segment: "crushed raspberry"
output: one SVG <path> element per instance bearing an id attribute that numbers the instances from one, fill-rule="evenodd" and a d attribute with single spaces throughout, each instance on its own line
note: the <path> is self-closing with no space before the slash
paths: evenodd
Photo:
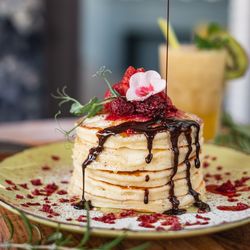
<path id="1" fill-rule="evenodd" d="M 50 183 L 52 184 L 47 184 L 44 189 L 48 196 L 52 194 L 56 191 L 58 190 L 58 186 L 54 183 Z"/>
<path id="2" fill-rule="evenodd" d="M 68 199 L 60 198 L 59 201 L 61 203 L 67 203 L 71 201 Z"/>
<path id="3" fill-rule="evenodd" d="M 70 203 L 71 203 L 75 202 L 79 200 L 79 197 L 78 196 L 74 196 L 70 198 Z"/>
<path id="4" fill-rule="evenodd" d="M 24 196 L 22 195 L 17 194 L 16 197 L 18 199 L 24 199 Z"/>
<path id="5" fill-rule="evenodd" d="M 27 202 L 26 204 L 29 206 L 40 206 L 41 204 L 37 202 Z"/>
<path id="6" fill-rule="evenodd" d="M 157 228 L 156 226 L 156 231 L 165 231 L 165 229 L 163 227 L 159 226 Z"/>
<path id="7" fill-rule="evenodd" d="M 125 116 L 132 115 L 134 113 L 135 109 L 134 105 L 131 102 L 127 101 L 126 100 L 124 97 L 119 97 L 114 100 L 115 101 L 110 102 L 109 111 L 112 114 L 119 116 Z"/>
<path id="8" fill-rule="evenodd" d="M 155 226 L 150 223 L 142 221 L 142 222 L 139 223 L 138 226 L 146 228 L 154 228 Z"/>
<path id="9" fill-rule="evenodd" d="M 201 219 L 206 221 L 211 220 L 209 217 L 205 217 L 198 214 L 197 213 L 195 217 L 198 219 Z"/>
<path id="10" fill-rule="evenodd" d="M 55 155 L 53 155 L 52 154 L 51 159 L 55 161 L 59 161 L 60 159 L 60 157 Z"/>
<path id="11" fill-rule="evenodd" d="M 207 191 L 211 192 L 212 193 L 218 194 L 229 197 L 238 196 L 240 195 L 236 193 L 237 191 L 235 186 L 229 179 L 228 181 L 220 185 L 207 185 L 206 187 Z"/>
<path id="12" fill-rule="evenodd" d="M 87 220 L 86 221 L 86 216 L 82 215 L 80 215 L 76 220 L 79 222 L 86 222 Z"/>
<path id="13" fill-rule="evenodd" d="M 114 224 L 116 219 L 116 217 L 114 213 L 109 213 L 100 217 L 94 217 L 93 220 L 101 222 L 108 224 Z"/>
<path id="14" fill-rule="evenodd" d="M 25 196 L 29 199 L 33 199 L 34 197 L 32 195 L 28 194 Z"/>
<path id="15" fill-rule="evenodd" d="M 187 222 L 186 221 L 185 226 L 201 225 L 206 225 L 210 223 L 207 221 L 201 221 L 203 222 L 199 221 L 198 221 L 191 223 L 192 222 Z"/>
<path id="16" fill-rule="evenodd" d="M 129 81 L 132 75 L 138 72 L 142 72 L 146 71 L 142 68 L 135 69 L 134 67 L 130 66 L 126 71 L 121 81 L 113 85 L 112 88 L 118 92 L 121 96 L 125 96 L 127 91 L 129 87 Z M 111 94 L 110 90 L 107 90 L 104 97 L 107 98 L 108 98 L 112 95 Z M 105 104 L 105 109 L 108 110 L 109 110 L 109 103 L 107 104 Z"/>
<path id="17" fill-rule="evenodd" d="M 20 205 L 27 208 L 30 206 L 25 203 Z"/>
<path id="18" fill-rule="evenodd" d="M 13 188 L 11 189 L 18 191 L 19 191 L 19 188 L 15 185 L 11 187 Z"/>
<path id="19" fill-rule="evenodd" d="M 61 195 L 66 195 L 68 192 L 65 190 L 60 190 L 56 192 L 58 193 L 56 194 Z"/>
<path id="20" fill-rule="evenodd" d="M 240 179 L 235 181 L 235 187 L 240 187 L 244 186 L 247 181 L 250 180 L 250 177 L 243 177 Z"/>
<path id="21" fill-rule="evenodd" d="M 211 164 L 206 161 L 203 162 L 203 167 L 206 168 L 210 166 L 210 165 Z"/>
<path id="22" fill-rule="evenodd" d="M 217 206 L 217 209 L 225 211 L 240 211 L 245 210 L 249 208 L 250 208 L 250 206 L 246 204 L 240 202 L 239 204 L 238 202 L 236 206 Z"/>
<path id="23" fill-rule="evenodd" d="M 27 190 L 29 189 L 27 183 L 22 183 L 24 184 L 18 184 L 19 186 Z"/>
<path id="24" fill-rule="evenodd" d="M 234 202 L 238 201 L 238 199 L 232 198 L 230 198 L 226 199 L 230 202 Z"/>
<path id="25" fill-rule="evenodd" d="M 41 186 L 42 184 L 41 180 L 39 179 L 34 179 L 30 181 L 32 184 L 32 185 L 37 186 Z"/>
<path id="26" fill-rule="evenodd" d="M 12 189 L 13 188 L 9 187 L 4 188 L 9 191 L 12 191 Z"/>
<path id="27" fill-rule="evenodd" d="M 230 194 L 234 193 L 233 194 L 236 192 L 236 188 L 235 187 L 229 179 L 228 181 L 217 187 L 216 190 L 219 192 L 226 194 L 226 195 Z"/>
<path id="28" fill-rule="evenodd" d="M 129 87 L 129 81 L 132 75 L 138 72 L 145 72 L 144 68 L 135 69 L 134 67 L 130 66 L 126 71 L 121 81 L 113 85 L 113 89 L 117 91 L 121 96 L 110 102 L 104 105 L 104 112 L 110 113 L 112 118 L 117 116 L 117 119 L 124 116 L 137 115 L 141 115 L 148 118 L 164 116 L 170 116 L 177 112 L 176 107 L 172 103 L 171 99 L 166 96 L 164 92 L 159 93 L 150 97 L 143 101 L 138 101 L 130 102 L 125 99 L 126 93 Z M 151 85 L 148 87 L 143 87 L 137 91 L 140 96 L 145 96 L 148 92 L 152 91 L 153 86 Z M 110 90 L 107 90 L 105 94 L 105 98 L 109 98 L 111 95 Z"/>
<path id="29" fill-rule="evenodd" d="M 136 212 L 133 210 L 124 210 L 126 211 L 122 211 L 119 215 L 120 218 L 132 217 L 136 215 Z"/>
<path id="30" fill-rule="evenodd" d="M 129 81 L 132 75 L 134 75 L 136 73 L 141 72 L 145 72 L 144 68 L 139 68 L 137 69 L 132 66 L 129 66 L 126 71 L 121 81 L 121 83 L 123 83 L 129 85 Z"/>
<path id="31" fill-rule="evenodd" d="M 15 185 L 15 183 L 14 183 L 10 180 L 5 180 L 5 182 L 9 185 Z"/>
<path id="32" fill-rule="evenodd" d="M 174 216 L 167 216 L 161 224 L 161 225 L 165 226 L 169 226 L 178 223 L 176 222 L 180 222 L 179 221 L 178 217 Z"/>
<path id="33" fill-rule="evenodd" d="M 179 221 L 177 221 L 173 223 L 170 228 L 171 231 L 177 231 L 182 230 L 182 226 Z"/>
<path id="34" fill-rule="evenodd" d="M 208 212 L 199 208 L 197 211 L 197 213 L 202 214 L 206 213 Z"/>
<path id="35" fill-rule="evenodd" d="M 46 213 L 52 213 L 53 211 L 53 210 L 50 205 L 46 204 L 45 203 L 42 207 L 41 211 L 45 212 Z"/>
<path id="36" fill-rule="evenodd" d="M 159 219 L 158 217 L 153 214 L 151 215 L 144 214 L 146 215 L 141 215 L 137 218 L 137 222 L 138 221 L 145 223 L 151 223 L 149 224 L 157 222 Z"/>
<path id="37" fill-rule="evenodd" d="M 135 111 L 137 114 L 141 114 L 148 117 L 158 117 L 165 116 L 166 111 L 167 107 L 167 103 L 166 98 L 165 98 L 160 95 L 153 95 L 143 101 L 134 101 L 133 103 L 135 107 Z"/>
<path id="38" fill-rule="evenodd" d="M 35 189 L 32 191 L 32 195 L 37 196 L 42 196 L 47 195 L 45 193 L 40 191 L 41 190 Z"/>
<path id="39" fill-rule="evenodd" d="M 66 221 L 72 221 L 72 218 L 66 218 Z"/>
<path id="40" fill-rule="evenodd" d="M 41 169 L 44 171 L 47 171 L 51 169 L 52 168 L 46 165 L 44 167 L 43 165 Z"/>
<path id="41" fill-rule="evenodd" d="M 44 212 L 52 216 L 58 216 L 61 215 L 55 212 L 54 211 L 51 207 L 51 205 L 45 204 L 44 203 L 40 211 Z"/>

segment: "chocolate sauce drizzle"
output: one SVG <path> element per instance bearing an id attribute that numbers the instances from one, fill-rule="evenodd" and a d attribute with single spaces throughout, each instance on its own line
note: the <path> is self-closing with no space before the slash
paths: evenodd
<path id="1" fill-rule="evenodd" d="M 178 170 L 179 158 L 179 154 L 178 141 L 181 134 L 184 133 L 188 146 L 188 151 L 185 157 L 185 163 L 187 168 L 186 172 L 186 176 L 189 194 L 193 196 L 195 201 L 193 205 L 203 210 L 209 210 L 209 206 L 199 199 L 199 194 L 192 187 L 190 176 L 190 171 L 191 165 L 189 159 L 189 157 L 192 151 L 192 136 L 191 138 L 192 127 L 195 127 L 195 144 L 196 150 L 195 165 L 196 169 L 200 167 L 200 163 L 199 156 L 200 150 L 199 137 L 200 127 L 198 123 L 192 120 L 181 120 L 169 118 L 162 119 L 153 119 L 145 122 L 131 121 L 127 122 L 98 131 L 97 135 L 98 139 L 98 146 L 90 149 L 87 158 L 82 164 L 83 180 L 83 195 L 82 200 L 75 208 L 82 209 L 85 201 L 84 196 L 85 172 L 85 168 L 94 161 L 103 150 L 105 143 L 109 137 L 132 129 L 135 133 L 144 134 L 147 140 L 147 144 L 148 154 L 145 158 L 145 162 L 148 164 L 152 161 L 153 157 L 152 150 L 154 137 L 158 133 L 169 131 L 172 150 L 174 155 L 173 168 L 169 183 L 170 187 L 169 192 L 169 200 L 172 205 L 172 209 L 163 212 L 167 214 L 181 214 L 185 212 L 185 210 L 179 209 L 179 201 L 175 195 L 174 190 L 174 178 Z M 148 204 L 149 189 L 145 189 L 144 196 L 144 203 Z M 147 175 L 144 180 L 149 182 L 149 176 Z"/>
<path id="2" fill-rule="evenodd" d="M 149 194 L 149 190 L 147 189 L 145 189 L 144 192 L 144 204 L 148 204 L 149 198 L 148 199 Z"/>
<path id="3" fill-rule="evenodd" d="M 150 179 L 149 175 L 146 175 L 145 177 L 145 181 L 148 182 Z"/>

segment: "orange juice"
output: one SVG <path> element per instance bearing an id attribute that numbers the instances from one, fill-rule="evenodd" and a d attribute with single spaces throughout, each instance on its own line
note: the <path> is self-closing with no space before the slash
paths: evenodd
<path id="1" fill-rule="evenodd" d="M 224 50 L 199 50 L 192 46 L 184 45 L 179 48 L 175 49 L 170 48 L 168 53 L 169 55 L 169 60 L 167 90 L 168 94 L 171 98 L 176 106 L 180 109 L 196 114 L 202 118 L 204 122 L 204 136 L 206 140 L 212 139 L 216 136 L 219 126 L 222 99 L 223 95 L 226 54 Z M 160 69 L 162 77 L 166 76 L 166 45 L 161 45 L 159 50 L 160 64 Z"/>

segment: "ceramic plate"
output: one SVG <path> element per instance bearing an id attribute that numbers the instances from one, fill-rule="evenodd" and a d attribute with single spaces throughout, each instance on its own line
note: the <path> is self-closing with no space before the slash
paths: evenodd
<path id="1" fill-rule="evenodd" d="M 92 233 L 96 235 L 109 236 L 114 236 L 126 233 L 127 237 L 136 238 L 172 238 L 185 237 L 216 232 L 245 224 L 250 221 L 250 198 L 249 194 L 250 156 L 230 149 L 213 145 L 204 145 L 204 151 L 206 155 L 203 166 L 207 185 L 207 201 L 211 208 L 211 212 L 199 214 L 196 208 L 189 209 L 186 214 L 175 217 L 164 216 L 157 214 L 137 214 L 132 211 L 94 210 L 90 211 Z M 68 184 L 72 171 L 72 164 L 71 157 L 72 143 L 57 143 L 27 150 L 7 159 L 0 164 L 0 204 L 11 211 L 16 212 L 16 208 L 26 213 L 29 219 L 55 228 L 60 222 L 61 228 L 73 232 L 84 232 L 86 223 L 86 211 L 74 209 L 72 205 L 79 197 L 71 197 L 67 194 Z"/>

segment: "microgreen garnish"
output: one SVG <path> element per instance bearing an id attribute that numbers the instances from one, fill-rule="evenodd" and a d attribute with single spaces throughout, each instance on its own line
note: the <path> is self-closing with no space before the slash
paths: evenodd
<path id="1" fill-rule="evenodd" d="M 103 79 L 107 85 L 110 91 L 114 97 L 118 97 L 120 96 L 118 92 L 114 89 L 112 87 L 108 79 L 107 75 L 112 73 L 112 71 L 108 69 L 104 66 L 101 66 L 97 72 L 92 76 L 95 77 L 99 77 Z"/>
<path id="2" fill-rule="evenodd" d="M 103 100 L 100 100 L 96 97 L 92 98 L 89 102 L 85 104 L 81 104 L 80 102 L 73 98 L 69 96 L 66 92 L 66 85 L 62 90 L 58 89 L 56 90 L 57 94 L 56 95 L 52 94 L 52 97 L 58 100 L 59 100 L 59 102 L 58 106 L 60 107 L 64 104 L 69 103 L 71 103 L 71 107 L 69 111 L 69 113 L 75 116 L 83 116 L 83 118 L 71 129 L 67 131 L 62 128 L 58 120 L 59 115 L 61 115 L 61 110 L 58 111 L 55 115 L 55 119 L 57 120 L 59 127 L 57 130 L 64 134 L 67 138 L 69 138 L 72 132 L 83 123 L 86 118 L 89 118 L 94 116 L 100 112 L 103 108 L 103 105 L 111 101 L 116 97 L 112 96 Z"/>
<path id="3" fill-rule="evenodd" d="M 61 115 L 61 110 L 60 110 L 55 114 L 55 118 L 58 123 L 59 127 L 58 131 L 64 134 L 67 139 L 69 139 L 72 132 L 83 123 L 86 118 L 88 118 L 92 117 L 96 115 L 103 109 L 103 105 L 107 103 L 120 96 L 118 92 L 112 88 L 112 87 L 108 79 L 107 75 L 113 73 L 108 69 L 104 66 L 103 66 L 92 76 L 97 77 L 99 77 L 103 79 L 107 85 L 112 95 L 110 97 L 103 100 L 100 100 L 96 97 L 92 98 L 89 102 L 85 104 L 81 104 L 79 101 L 74 98 L 70 97 L 66 92 L 66 86 L 65 86 L 61 89 L 63 90 L 57 89 L 56 94 L 52 94 L 52 97 L 59 101 L 58 106 L 60 107 L 65 104 L 67 103 L 71 103 L 71 107 L 69 111 L 69 113 L 75 116 L 83 116 L 83 117 L 72 129 L 68 130 L 68 131 L 62 128 L 58 120 L 59 115 Z"/>

